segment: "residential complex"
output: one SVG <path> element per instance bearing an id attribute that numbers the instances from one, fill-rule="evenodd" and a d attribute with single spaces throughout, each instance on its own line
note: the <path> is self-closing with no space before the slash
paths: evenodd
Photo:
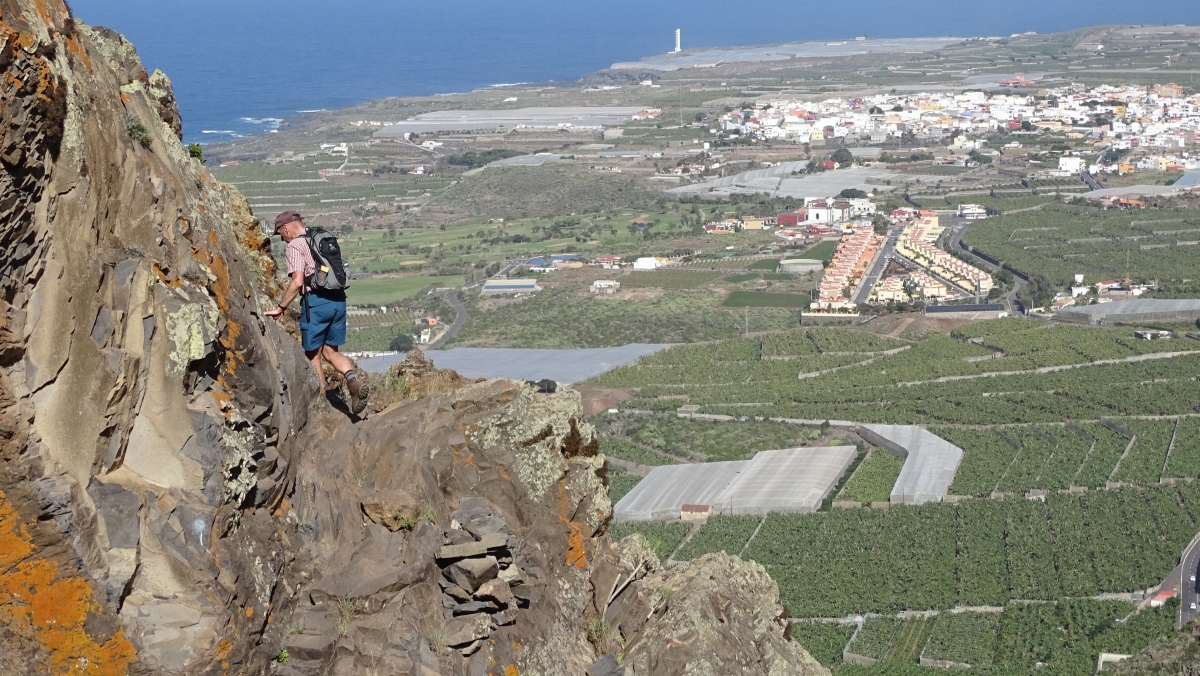
<path id="1" fill-rule="evenodd" d="M 869 229 L 861 229 L 851 234 L 843 236 L 818 288 L 818 299 L 813 308 L 827 310 L 852 308 L 855 304 L 849 297 L 849 291 L 860 278 L 878 250 L 882 238 Z"/>
<path id="2" fill-rule="evenodd" d="M 985 295 L 991 290 L 994 282 L 988 273 L 969 264 L 938 248 L 935 243 L 943 228 L 937 225 L 936 216 L 932 219 L 920 218 L 904 228 L 895 249 L 898 254 L 927 269 L 934 274 L 954 284 L 971 293 Z"/>

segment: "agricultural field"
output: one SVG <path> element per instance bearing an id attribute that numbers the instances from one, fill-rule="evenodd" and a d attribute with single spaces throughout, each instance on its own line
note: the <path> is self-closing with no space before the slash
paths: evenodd
<path id="1" fill-rule="evenodd" d="M 759 451 L 798 447 L 814 443 L 822 434 L 821 428 L 766 421 L 738 421 L 718 422 L 680 418 L 672 413 L 649 416 L 601 414 L 590 419 L 601 434 L 601 450 L 616 457 L 646 465 L 668 464 L 672 457 L 698 462 L 707 462 L 748 459 Z"/>
<path id="2" fill-rule="evenodd" d="M 690 529 L 690 524 L 677 521 L 670 522 L 620 522 L 609 525 L 609 532 L 614 542 L 635 533 L 641 534 L 655 551 L 661 561 L 665 561 L 686 537 Z"/>
<path id="3" fill-rule="evenodd" d="M 831 261 L 836 250 L 837 242 L 831 241 L 823 241 L 795 257 L 797 258 L 827 261 Z"/>
<path id="4" fill-rule="evenodd" d="M 791 626 L 791 636 L 799 643 L 820 663 L 827 668 L 834 669 L 842 663 L 843 650 L 856 630 L 856 625 L 824 622 L 793 622 Z"/>
<path id="5" fill-rule="evenodd" d="M 347 302 L 352 305 L 375 306 L 390 306 L 411 297 L 426 287 L 441 287 L 454 288 L 462 285 L 464 278 L 460 276 L 418 276 L 376 277 L 353 281 L 347 291 Z"/>
<path id="6" fill-rule="evenodd" d="M 695 289 L 720 277 L 720 273 L 716 273 L 700 271 L 667 269 L 651 271 L 634 271 L 620 278 L 621 286 L 638 287 L 654 287 L 668 289 Z"/>
<path id="7" fill-rule="evenodd" d="M 711 517 L 678 552 L 674 558 L 680 561 L 689 561 L 706 554 L 722 551 L 732 556 L 738 556 L 762 520 L 760 516 L 727 516 L 717 515 Z"/>
<path id="8" fill-rule="evenodd" d="M 746 291 L 732 291 L 722 304 L 726 307 L 753 307 L 757 308 L 768 307 L 799 309 L 807 308 L 811 303 L 811 299 L 808 295 Z"/>
<path id="9" fill-rule="evenodd" d="M 902 623 L 896 617 L 870 617 L 866 619 L 858 633 L 847 647 L 847 651 L 863 657 L 882 661 L 886 656 L 893 637 Z"/>
<path id="10" fill-rule="evenodd" d="M 635 343 L 686 343 L 733 338 L 745 333 L 746 317 L 741 311 L 733 312 L 717 307 L 720 298 L 705 290 L 672 291 L 642 300 L 631 300 L 575 294 L 570 288 L 549 288 L 522 299 L 491 309 L 484 309 L 477 294 L 469 291 L 463 300 L 468 310 L 468 320 L 449 346 L 479 346 L 545 348 L 607 347 Z M 798 320 L 795 312 L 779 308 L 751 308 L 749 314 L 750 331 L 781 330 L 796 327 Z"/>
<path id="11" fill-rule="evenodd" d="M 992 662 L 994 647 L 999 626 L 1000 613 L 985 613 L 965 612 L 963 613 L 944 613 L 938 616 L 934 622 L 932 631 L 922 654 L 926 659 L 947 661 L 976 668 L 989 666 Z"/>
<path id="12" fill-rule="evenodd" d="M 868 458 L 861 463 L 855 472 L 847 481 L 837 498 L 838 500 L 855 501 L 865 504 L 888 501 L 903 464 L 903 460 L 893 453 L 880 449 L 874 449 Z"/>
<path id="13" fill-rule="evenodd" d="M 608 468 L 608 491 L 610 500 L 614 505 L 630 491 L 640 482 L 641 477 L 629 473 L 617 465 L 609 463 Z"/>
<path id="14" fill-rule="evenodd" d="M 931 503 L 920 506 L 893 505 L 889 510 L 844 509 L 801 515 L 769 514 L 742 556 L 764 565 L 776 581 L 793 617 L 841 617 L 856 612 L 896 613 L 902 610 L 944 610 L 958 605 L 999 606 L 1015 601 L 1052 601 L 1065 596 L 1090 597 L 1105 593 L 1139 591 L 1162 581 L 1197 528 L 1194 519 L 1200 509 L 1200 489 L 1189 484 L 1178 488 L 1163 484 L 1143 491 L 1135 489 L 1090 491 L 1082 495 L 1052 493 L 1046 502 L 1023 500 L 968 500 L 959 504 Z M 708 538 L 740 548 L 755 527 L 745 524 L 716 527 Z M 717 545 L 703 545 L 697 552 L 709 551 Z"/>
<path id="15" fill-rule="evenodd" d="M 1191 347 L 1191 341 L 1134 341 L 1131 329 L 1041 325 L 1011 317 L 975 325 L 972 338 L 932 334 L 910 342 L 872 336 L 871 340 L 904 348 L 889 354 L 869 354 L 860 362 L 832 361 L 837 370 L 802 367 L 799 361 L 830 352 L 849 352 L 864 333 L 850 329 L 822 328 L 827 335 L 843 337 L 852 347 L 818 346 L 799 331 L 762 337 L 757 353 L 745 339 L 718 344 L 677 346 L 599 376 L 590 382 L 606 386 L 635 388 L 636 397 L 628 407 L 671 412 L 684 404 L 698 405 L 701 413 L 841 420 L 878 423 L 979 425 L 1025 423 L 1060 425 L 1065 421 L 1093 421 L 1106 417 L 1190 415 L 1200 402 L 1200 354 L 1171 354 Z M 1093 431 L 1088 423 L 1080 425 L 1088 437 L 1098 439 L 1095 449 L 1083 450 L 1079 441 L 1043 426 L 1016 434 L 1031 445 L 1012 477 L 1009 487 L 1022 488 L 1021 484 L 1104 486 L 1125 448 L 1122 444 L 1113 456 L 1114 433 Z M 1007 459 L 983 452 L 978 459 L 995 465 L 982 475 L 957 479 L 954 493 L 980 495 L 994 491 L 1020 449 L 1002 450 L 982 433 L 975 436 Z M 825 372 L 799 380 L 789 376 L 784 364 L 806 373 Z M 1076 477 L 1066 476 L 1080 452 L 1086 456 Z M 1065 447 L 1060 457 L 1040 432 L 1045 432 Z M 1122 360 L 1156 352 L 1166 357 L 1134 362 Z M 1013 352 L 996 354 L 999 346 Z M 1039 458 L 1047 463 L 1038 470 Z"/>
<path id="16" fill-rule="evenodd" d="M 985 219 L 971 225 L 964 234 L 963 241 L 997 260 L 1003 260 L 1026 275 L 1045 274 L 1060 287 L 1071 283 L 1073 274 L 1083 273 L 1087 284 L 1127 276 L 1139 279 L 1179 280 L 1194 277 L 1196 253 L 1193 246 L 1180 246 L 1180 241 L 1194 241 L 1200 237 L 1200 209 L 1122 211 L 1114 210 L 1102 212 L 1088 207 L 1050 204 L 1038 210 Z"/>

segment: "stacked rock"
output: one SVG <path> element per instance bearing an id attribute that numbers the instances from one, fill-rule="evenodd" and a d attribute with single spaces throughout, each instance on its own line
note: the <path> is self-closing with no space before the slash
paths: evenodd
<path id="1" fill-rule="evenodd" d="M 525 585 L 521 570 L 514 560 L 513 552 L 517 544 L 515 536 L 498 509 L 482 498 L 464 498 L 443 538 L 443 544 L 436 556 L 441 573 L 442 602 L 447 623 L 443 638 L 446 645 L 457 650 L 465 656 L 473 654 L 496 628 L 515 623 L 518 609 L 529 607 L 531 599 L 530 591 Z"/>

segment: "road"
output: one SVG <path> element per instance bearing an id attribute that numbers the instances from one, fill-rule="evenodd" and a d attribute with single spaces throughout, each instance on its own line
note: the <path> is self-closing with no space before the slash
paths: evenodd
<path id="1" fill-rule="evenodd" d="M 939 217 L 940 225 L 947 228 L 949 232 L 949 238 L 947 244 L 949 250 L 969 253 L 961 244 L 961 238 L 972 221 L 967 221 L 956 216 L 943 215 Z M 1013 289 L 1003 296 L 1010 315 L 1024 314 L 1024 308 L 1016 297 L 1024 280 L 1014 275 L 1013 280 Z M 998 267 L 981 258 L 976 257 L 977 262 L 994 276 L 1000 271 Z"/>
<path id="2" fill-rule="evenodd" d="M 426 345 L 423 349 L 428 350 L 438 349 L 457 333 L 467 319 L 467 311 L 457 297 L 458 289 L 452 289 L 446 292 L 445 297 L 447 301 L 456 312 L 456 318 L 449 328 L 436 340 Z"/>
<path id="3" fill-rule="evenodd" d="M 467 311 L 457 297 L 458 289 L 451 289 L 446 292 L 445 299 L 456 312 L 456 318 L 449 328 L 436 340 L 428 344 L 422 349 L 429 350 L 438 349 L 443 345 L 459 331 L 467 319 Z M 523 259 L 511 259 L 505 261 L 503 267 L 490 279 L 501 279 L 525 262 Z M 463 287 L 464 289 L 479 285 L 483 281 L 478 281 Z"/>
<path id="4" fill-rule="evenodd" d="M 1100 190 L 1104 188 L 1086 171 L 1080 173 L 1081 180 L 1092 190 Z"/>
<path id="5" fill-rule="evenodd" d="M 861 281 L 861 285 L 852 301 L 857 304 L 866 303 L 874 287 L 885 269 L 900 235 L 900 228 L 889 228 L 888 234 L 876 257 L 871 266 Z"/>
<path id="6" fill-rule="evenodd" d="M 1179 569 L 1181 578 L 1179 590 L 1181 599 L 1180 614 L 1180 625 L 1185 624 L 1198 615 L 1198 611 L 1192 608 L 1192 604 L 1200 605 L 1200 594 L 1197 594 L 1196 585 L 1190 578 L 1195 575 L 1200 567 L 1200 537 L 1197 537 L 1183 553 Z M 1171 582 L 1170 577 L 1167 584 Z"/>

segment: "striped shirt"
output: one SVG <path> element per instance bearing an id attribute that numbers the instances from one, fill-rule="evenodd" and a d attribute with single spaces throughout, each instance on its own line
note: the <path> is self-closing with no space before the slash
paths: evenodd
<path id="1" fill-rule="evenodd" d="M 308 230 L 304 230 L 301 234 L 287 244 L 285 253 L 286 261 L 286 270 L 289 277 L 297 271 L 302 271 L 304 280 L 308 279 L 315 271 L 315 262 L 313 258 L 305 235 Z M 311 289 L 305 284 L 301 292 L 308 293 Z"/>

